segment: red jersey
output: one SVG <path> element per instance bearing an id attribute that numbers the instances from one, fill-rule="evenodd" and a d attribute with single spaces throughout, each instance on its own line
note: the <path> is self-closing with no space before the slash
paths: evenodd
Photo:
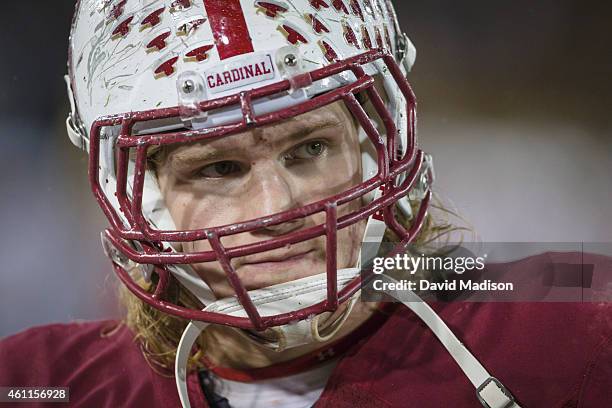
<path id="1" fill-rule="evenodd" d="M 507 387 L 522 407 L 570 408 L 610 406 L 612 399 L 612 305 L 608 303 L 449 303 L 432 305 L 434 309 L 488 371 Z M 180 407 L 174 378 L 161 376 L 149 366 L 129 329 L 112 321 L 49 325 L 31 329 L 4 339 L 0 344 L 0 386 L 65 386 L 70 388 L 70 406 L 103 407 Z M 342 356 L 315 407 L 420 407 L 480 407 L 474 387 L 429 329 L 405 307 L 398 307 L 379 329 L 357 343 Z M 189 376 L 190 399 L 193 407 L 207 407 L 196 372 Z"/>

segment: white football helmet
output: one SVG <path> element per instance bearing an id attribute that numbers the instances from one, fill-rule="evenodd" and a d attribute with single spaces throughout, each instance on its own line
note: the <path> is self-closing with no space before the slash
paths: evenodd
<path id="1" fill-rule="evenodd" d="M 432 172 L 430 160 L 415 146 L 415 99 L 405 77 L 415 59 L 415 50 L 406 36 L 401 34 L 390 1 L 374 0 L 215 1 L 211 0 L 82 0 L 77 4 L 70 40 L 68 87 L 73 109 L 66 123 L 72 143 L 88 151 L 91 189 L 112 226 L 103 235 L 104 246 L 120 279 L 142 300 L 170 314 L 197 320 L 259 330 L 311 318 L 323 312 L 332 311 L 358 291 L 360 282 L 355 268 L 337 272 L 334 254 L 327 254 L 327 271 L 289 286 L 304 289 L 304 297 L 295 296 L 273 305 L 252 296 L 267 298 L 257 291 L 250 294 L 236 277 L 230 259 L 326 235 L 331 250 L 337 230 L 368 218 L 365 241 L 380 241 L 385 228 L 390 228 L 407 243 L 415 236 L 426 213 Z M 269 125 L 341 100 L 360 125 L 363 182 L 348 190 L 304 207 L 232 224 L 187 231 L 178 231 L 163 201 L 153 172 L 145 165 L 149 148 L 221 138 L 260 126 Z M 224 248 L 220 238 L 292 220 L 320 212 L 327 213 L 326 224 L 237 248 Z M 193 263 L 220 261 L 237 296 L 231 307 L 214 304 L 217 300 L 208 286 L 190 267 Z M 164 291 L 173 275 L 205 305 L 212 306 L 203 312 L 167 302 Z M 135 266 L 157 283 L 155 293 L 146 292 L 129 275 Z M 182 242 L 209 240 L 213 250 L 193 253 L 182 252 Z M 337 207 L 357 198 L 365 202 L 360 211 L 338 218 Z M 392 211 L 395 204 L 414 221 L 408 230 L 396 220 Z M 368 112 L 357 100 L 358 93 L 366 93 L 373 107 Z M 408 196 L 423 201 L 418 214 L 412 214 Z"/>

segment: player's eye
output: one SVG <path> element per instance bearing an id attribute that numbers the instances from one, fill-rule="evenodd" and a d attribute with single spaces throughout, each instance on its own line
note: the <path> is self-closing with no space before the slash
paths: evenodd
<path id="1" fill-rule="evenodd" d="M 231 161 L 220 161 L 215 163 L 205 166 L 198 170 L 197 174 L 199 177 L 210 178 L 219 178 L 226 177 L 240 173 L 242 169 L 241 165 L 237 162 Z"/>
<path id="2" fill-rule="evenodd" d="M 319 140 L 315 140 L 313 141 L 309 141 L 298 146 L 286 155 L 285 158 L 287 160 L 306 160 L 315 158 L 323 155 L 327 150 L 328 146 L 326 142 Z"/>

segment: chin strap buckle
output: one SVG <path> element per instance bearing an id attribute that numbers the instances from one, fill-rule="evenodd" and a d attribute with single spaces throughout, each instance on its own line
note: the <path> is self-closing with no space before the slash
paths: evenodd
<path id="1" fill-rule="evenodd" d="M 79 148 L 88 152 L 89 150 L 89 140 L 84 135 L 83 131 L 76 123 L 74 118 L 71 113 L 66 120 L 66 127 L 69 138 L 74 145 Z"/>
<path id="2" fill-rule="evenodd" d="M 70 77 L 67 74 L 64 78 L 67 87 L 67 91 L 71 110 L 66 121 L 66 127 L 69 138 L 73 144 L 79 148 L 88 152 L 89 150 L 89 140 L 87 136 L 87 133 L 78 119 L 74 94 L 72 88 Z"/>
<path id="3" fill-rule="evenodd" d="M 503 384 L 497 379 L 491 376 L 477 388 L 477 396 L 484 408 L 517 408 L 518 406 L 513 396 Z"/>

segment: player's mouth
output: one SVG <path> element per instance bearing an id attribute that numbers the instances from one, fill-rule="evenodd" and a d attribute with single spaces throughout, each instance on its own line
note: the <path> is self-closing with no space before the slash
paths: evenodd
<path id="1" fill-rule="evenodd" d="M 248 259 L 241 263 L 237 270 L 238 275 L 245 286 L 247 290 L 251 290 L 298 279 L 318 273 L 326 272 L 323 270 L 314 270 L 317 262 L 315 257 L 316 253 L 315 249 L 305 250 L 292 252 L 273 256 L 269 255 Z"/>

